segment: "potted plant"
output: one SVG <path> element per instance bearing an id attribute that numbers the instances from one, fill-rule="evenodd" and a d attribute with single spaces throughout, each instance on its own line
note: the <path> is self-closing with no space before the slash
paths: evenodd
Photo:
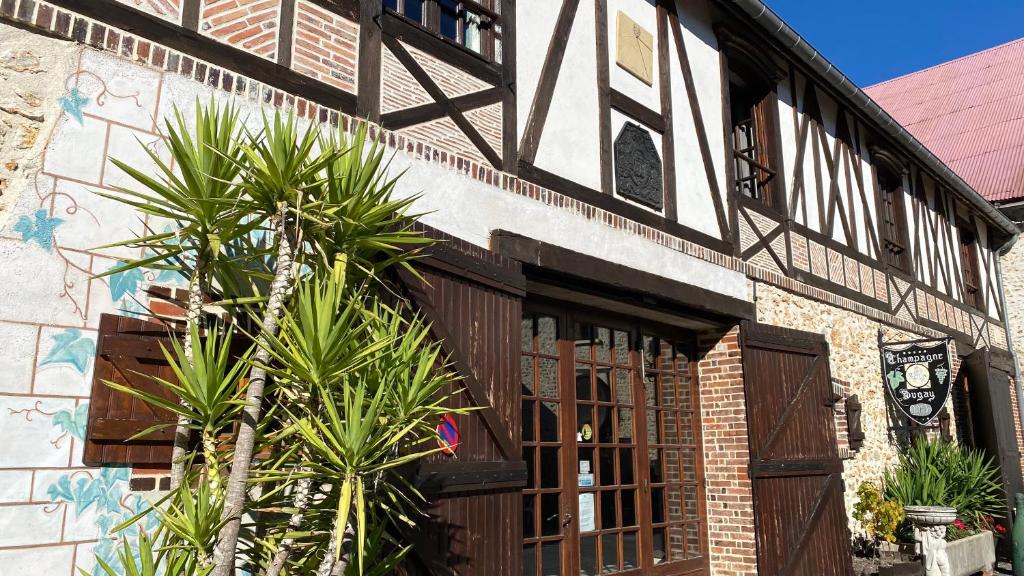
<path id="1" fill-rule="evenodd" d="M 917 438 L 902 455 L 895 469 L 886 471 L 883 477 L 885 497 L 901 503 L 924 558 L 927 575 L 967 575 L 988 569 L 994 564 L 994 542 L 991 527 L 996 526 L 991 516 L 1000 510 L 1001 502 L 998 470 L 980 451 L 965 449 L 952 442 Z"/>

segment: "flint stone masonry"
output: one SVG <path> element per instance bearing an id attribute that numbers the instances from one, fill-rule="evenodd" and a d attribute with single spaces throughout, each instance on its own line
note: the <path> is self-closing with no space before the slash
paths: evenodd
<path id="1" fill-rule="evenodd" d="M 878 482 L 886 468 L 897 463 L 897 448 L 889 429 L 890 424 L 886 409 L 886 392 L 881 382 L 878 337 L 880 328 L 886 342 L 926 338 L 930 336 L 910 332 L 898 331 L 868 318 L 846 310 L 820 303 L 769 285 L 756 283 L 757 322 L 823 334 L 829 343 L 831 376 L 834 382 L 840 382 L 844 399 L 856 394 L 862 406 L 861 422 L 865 437 L 863 446 L 844 461 L 845 503 L 848 517 L 856 501 L 856 488 L 864 481 Z M 849 526 L 853 534 L 863 533 L 863 529 L 850 516 Z M 845 415 L 843 401 L 837 405 L 837 427 Z M 953 415 L 952 394 L 945 405 L 949 413 Z M 955 437 L 955 423 L 951 417 L 950 430 Z M 960 367 L 957 362 L 952 369 L 954 375 Z M 844 448 L 845 439 L 840 437 L 840 448 Z M 751 296 L 754 296 L 755 285 L 751 283 Z"/>

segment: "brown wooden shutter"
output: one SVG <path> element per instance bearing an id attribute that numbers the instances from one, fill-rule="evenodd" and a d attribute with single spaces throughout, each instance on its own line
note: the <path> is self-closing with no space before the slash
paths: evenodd
<path id="1" fill-rule="evenodd" d="M 141 400 L 108 387 L 103 381 L 111 381 L 165 396 L 174 399 L 165 389 L 151 379 L 155 376 L 174 382 L 174 376 L 164 357 L 161 346 L 170 347 L 170 339 L 165 325 L 137 319 L 103 313 L 100 320 L 96 359 L 83 460 L 86 465 L 123 464 L 170 465 L 174 428 L 170 427 L 154 432 L 143 438 L 129 440 L 132 436 L 157 424 L 174 422 L 174 415 L 164 410 L 155 408 Z"/>
<path id="2" fill-rule="evenodd" d="M 833 409 L 834 399 L 830 377 L 828 344 L 822 335 L 748 322 L 740 328 L 750 451 L 750 476 L 752 481 L 759 574 L 811 574 L 823 576 L 851 576 L 853 572 L 849 547 L 850 538 L 844 504 L 843 466 L 838 451 Z"/>
<path id="3" fill-rule="evenodd" d="M 446 239 L 416 266 L 426 282 L 406 273 L 400 274 L 412 300 L 432 326 L 433 337 L 443 342 L 444 349 L 464 379 L 455 386 L 465 390 L 452 400 L 456 405 L 481 407 L 470 414 L 455 416 L 462 440 L 455 457 L 438 454 L 421 464 L 415 482 L 430 495 L 429 517 L 413 535 L 416 545 L 407 570 L 414 573 L 454 573 L 487 576 L 520 576 L 521 547 L 521 488 L 525 485 L 527 470 L 521 458 L 521 388 L 519 380 L 520 322 L 525 283 L 519 263 L 486 250 L 432 231 L 429 235 Z"/>

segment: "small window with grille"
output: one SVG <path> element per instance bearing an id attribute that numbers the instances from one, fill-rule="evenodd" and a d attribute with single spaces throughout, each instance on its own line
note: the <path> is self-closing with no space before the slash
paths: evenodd
<path id="1" fill-rule="evenodd" d="M 768 87 L 732 70 L 730 76 L 729 90 L 735 190 L 740 195 L 761 201 L 767 207 L 780 208 L 776 193 L 777 181 L 777 166 L 773 146 L 775 135 L 771 107 L 775 102 L 774 92 Z"/>
<path id="2" fill-rule="evenodd" d="M 894 172 L 884 167 L 878 167 L 877 175 L 879 192 L 881 201 L 881 219 L 883 242 L 883 258 L 886 263 L 904 272 L 909 272 L 910 267 L 903 193 L 902 175 Z"/>
<path id="3" fill-rule="evenodd" d="M 457 44 L 491 61 L 500 62 L 501 28 L 498 0 L 383 0 L 383 5 L 386 10 L 393 12 L 441 37 Z"/>

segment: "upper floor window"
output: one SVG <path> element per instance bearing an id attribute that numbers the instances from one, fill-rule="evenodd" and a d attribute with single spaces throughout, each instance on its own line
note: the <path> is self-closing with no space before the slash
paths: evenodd
<path id="1" fill-rule="evenodd" d="M 880 204 L 879 218 L 882 238 L 882 258 L 888 264 L 904 272 L 910 272 L 909 240 L 906 225 L 903 184 L 903 170 L 897 161 L 885 152 L 873 148 L 872 157 L 879 162 L 875 163 Z"/>
<path id="2" fill-rule="evenodd" d="M 489 60 L 500 61 L 500 16 L 496 10 L 497 0 L 383 0 L 384 7 L 427 29 L 480 55 Z"/>
<path id="3" fill-rule="evenodd" d="M 731 166 L 735 192 L 739 195 L 760 201 L 765 206 L 781 209 L 784 204 L 778 129 L 778 104 L 775 86 L 786 74 L 764 50 L 753 45 L 742 35 L 725 26 L 717 26 L 716 31 L 728 80 L 728 110 L 731 133 Z"/>
<path id="4" fill-rule="evenodd" d="M 972 307 L 980 308 L 981 299 L 980 292 L 980 279 L 977 237 L 966 223 L 961 222 L 959 226 L 960 238 L 960 257 L 962 268 L 964 295 L 964 302 Z"/>
<path id="5" fill-rule="evenodd" d="M 773 207 L 778 204 L 774 192 L 777 173 L 774 164 L 770 143 L 773 136 L 772 125 L 768 108 L 775 99 L 769 99 L 771 92 L 734 72 L 730 72 L 729 92 L 735 189 L 740 195 L 759 200 L 766 206 Z"/>

